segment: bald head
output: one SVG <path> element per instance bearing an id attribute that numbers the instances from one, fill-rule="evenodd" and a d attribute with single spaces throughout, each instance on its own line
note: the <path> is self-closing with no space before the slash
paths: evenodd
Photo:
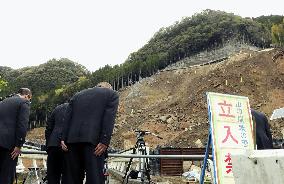
<path id="1" fill-rule="evenodd" d="M 106 88 L 111 89 L 112 89 L 112 85 L 107 82 L 102 82 L 98 83 L 96 87 Z"/>

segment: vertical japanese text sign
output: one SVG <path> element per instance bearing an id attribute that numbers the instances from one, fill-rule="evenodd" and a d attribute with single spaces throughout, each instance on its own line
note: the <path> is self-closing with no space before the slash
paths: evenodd
<path id="1" fill-rule="evenodd" d="M 209 92 L 207 96 L 209 112 L 209 117 L 211 129 L 212 143 L 212 150 L 214 161 L 214 173 L 215 183 L 222 184 L 234 184 L 233 169 L 232 167 L 231 156 L 232 153 L 237 153 L 249 149 L 254 150 L 253 126 L 248 98 L 246 97 L 222 94 Z"/>

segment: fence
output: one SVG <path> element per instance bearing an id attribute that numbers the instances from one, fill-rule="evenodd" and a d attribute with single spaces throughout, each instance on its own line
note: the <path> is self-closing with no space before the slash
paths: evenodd
<path id="1" fill-rule="evenodd" d="M 201 166 L 201 162 L 199 159 L 195 159 L 191 158 L 182 157 L 177 159 L 161 158 L 160 163 L 160 173 L 161 175 L 176 176 L 181 176 L 184 171 L 184 161 L 197 161 L 193 164 L 199 167 Z M 205 151 L 205 148 L 161 148 L 160 153 L 160 155 L 197 155 L 194 157 L 196 157 L 204 155 Z M 211 153 L 211 149 L 209 153 L 210 155 Z"/>

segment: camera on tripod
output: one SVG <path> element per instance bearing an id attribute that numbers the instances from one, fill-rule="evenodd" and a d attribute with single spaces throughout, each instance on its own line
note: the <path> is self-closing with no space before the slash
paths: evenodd
<path id="1" fill-rule="evenodd" d="M 135 130 L 137 142 L 141 147 L 141 145 L 142 143 L 144 147 L 145 145 L 144 136 L 150 134 L 150 132 L 149 131 Z"/>
<path id="2" fill-rule="evenodd" d="M 143 139 L 145 135 L 152 135 L 160 139 L 164 139 L 161 137 L 156 134 L 150 132 L 150 131 L 136 130 L 135 131 L 137 140 L 142 139 Z"/>
<path id="3" fill-rule="evenodd" d="M 149 158 L 139 158 L 139 170 L 132 170 L 129 172 L 133 159 L 133 156 L 128 163 L 123 179 L 123 183 L 126 184 L 128 183 L 128 180 L 130 176 L 133 180 L 134 179 L 140 178 L 142 183 L 143 184 L 146 182 L 150 184 L 151 182 L 150 171 L 151 171 L 149 163 Z M 157 137 L 161 139 L 163 139 L 163 138 L 149 131 L 140 130 L 136 130 L 134 131 L 136 134 L 136 138 L 137 140 L 135 146 L 131 149 L 133 150 L 132 154 L 145 155 L 149 154 L 148 152 L 147 154 L 147 150 L 144 138 L 145 135 L 150 135 L 150 134 Z"/>
<path id="4" fill-rule="evenodd" d="M 152 133 L 150 131 L 136 130 L 135 131 L 137 137 L 141 137 L 147 135 Z"/>

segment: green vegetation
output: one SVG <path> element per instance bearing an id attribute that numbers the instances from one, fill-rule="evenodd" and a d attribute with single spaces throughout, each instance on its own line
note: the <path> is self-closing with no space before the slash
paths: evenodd
<path id="1" fill-rule="evenodd" d="M 272 35 L 272 41 L 275 45 L 279 45 L 280 47 L 284 46 L 284 20 L 283 18 L 283 23 L 278 24 L 274 24 L 271 29 Z"/>
<path id="2" fill-rule="evenodd" d="M 90 76 L 90 74 L 84 66 L 78 64 L 64 58 L 59 60 L 53 59 L 44 64 L 42 64 L 36 67 L 26 67 L 18 70 L 14 70 L 10 68 L 6 67 L 0 67 L 0 71 L 3 78 L 7 81 L 9 85 L 4 88 L 0 93 L 2 97 L 16 92 L 20 87 L 27 87 L 31 89 L 33 93 L 32 106 L 32 113 L 31 115 L 32 121 L 44 121 L 48 112 L 56 105 L 57 101 L 53 100 L 56 95 L 55 91 L 62 88 L 66 85 L 71 84 L 77 81 L 82 77 Z M 63 101 L 61 99 L 60 103 Z"/>
<path id="3" fill-rule="evenodd" d="M 130 54 L 126 61 L 120 65 L 111 66 L 107 65 L 92 73 L 88 72 L 86 68 L 69 60 L 64 58 L 59 60 L 53 59 L 44 64 L 34 67 L 28 67 L 16 70 L 6 67 L 0 67 L 0 74 L 3 78 L 0 83 L 1 90 L 0 97 L 16 91 L 20 87 L 27 87 L 31 88 L 34 94 L 31 121 L 45 121 L 48 113 L 58 104 L 65 102 L 75 93 L 83 89 L 94 86 L 101 81 L 107 81 L 112 84 L 116 90 L 132 84 L 145 77 L 150 76 L 169 65 L 182 59 L 193 55 L 202 51 L 220 47 L 230 41 L 235 41 L 250 44 L 259 47 L 269 47 L 272 43 L 283 43 L 283 16 L 263 16 L 253 19 L 240 17 L 233 14 L 220 11 L 206 10 L 205 11 L 183 19 L 171 26 L 165 28 L 161 28 L 149 41 L 149 42 L 136 52 Z M 3 82 L 3 79 L 9 83 Z M 1 86 L 5 83 L 5 87 Z"/>
<path id="4" fill-rule="evenodd" d="M 276 15 L 272 15 L 270 16 L 261 16 L 257 18 L 253 19 L 256 21 L 260 23 L 268 29 L 271 30 L 272 43 L 276 46 L 278 46 L 282 47 L 284 44 L 284 16 Z"/>
<path id="5" fill-rule="evenodd" d="M 0 77 L 0 92 L 4 90 L 7 86 L 7 82 L 6 81 L 1 79 L 1 75 Z"/>

